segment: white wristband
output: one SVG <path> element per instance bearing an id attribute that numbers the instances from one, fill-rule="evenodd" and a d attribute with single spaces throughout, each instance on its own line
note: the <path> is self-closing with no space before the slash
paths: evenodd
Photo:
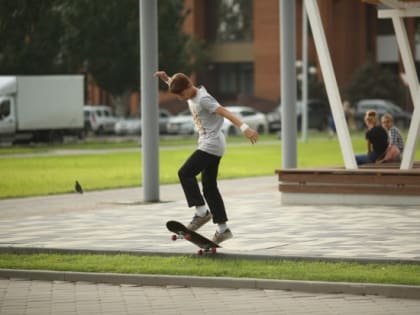
<path id="1" fill-rule="evenodd" d="M 246 132 L 244 131 L 249 128 L 249 127 L 246 123 L 242 123 L 240 127 L 240 129 L 242 132 Z"/>

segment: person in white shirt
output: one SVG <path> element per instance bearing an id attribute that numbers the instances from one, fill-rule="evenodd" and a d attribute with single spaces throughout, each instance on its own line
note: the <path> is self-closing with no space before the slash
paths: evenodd
<path id="1" fill-rule="evenodd" d="M 233 237 L 231 230 L 227 226 L 228 220 L 223 200 L 217 185 L 217 179 L 219 164 L 225 150 L 225 139 L 222 129 L 224 118 L 228 119 L 243 132 L 252 144 L 256 143 L 259 134 L 243 122 L 226 108 L 219 104 L 216 99 L 209 94 L 204 87 L 196 87 L 188 76 L 182 73 L 177 73 L 170 77 L 163 71 L 158 71 L 154 75 L 168 84 L 169 91 L 177 96 L 180 100 L 187 101 L 199 134 L 198 147 L 185 162 L 178 172 L 181 184 L 189 207 L 195 207 L 195 213 L 188 227 L 192 230 L 197 230 L 212 219 L 218 227 L 212 241 L 218 244 Z M 203 194 L 201 194 L 196 177 L 201 173 Z"/>

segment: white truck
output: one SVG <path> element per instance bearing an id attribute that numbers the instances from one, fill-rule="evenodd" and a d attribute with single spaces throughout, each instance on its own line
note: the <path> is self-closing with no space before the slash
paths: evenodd
<path id="1" fill-rule="evenodd" d="M 0 141 L 4 141 L 16 143 L 35 142 L 63 142 L 63 137 L 69 135 L 83 137 L 84 133 L 84 118 L 83 114 L 84 98 L 84 86 L 83 75 L 42 75 L 38 76 L 0 76 Z"/>

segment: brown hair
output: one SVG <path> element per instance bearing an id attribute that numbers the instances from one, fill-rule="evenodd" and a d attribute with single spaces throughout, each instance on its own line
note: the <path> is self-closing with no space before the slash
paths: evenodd
<path id="1" fill-rule="evenodd" d="M 393 116 L 391 114 L 387 113 L 385 113 L 382 117 L 381 119 L 384 120 L 382 119 L 390 120 L 388 121 L 393 122 Z"/>
<path id="2" fill-rule="evenodd" d="M 377 125 L 377 115 L 376 111 L 372 110 L 368 110 L 365 115 L 365 119 L 364 117 L 366 123 L 371 123 L 369 124 Z"/>
<path id="3" fill-rule="evenodd" d="M 173 93 L 174 94 L 179 94 L 183 92 L 186 89 L 192 86 L 192 83 L 189 77 L 182 73 L 177 73 L 172 76 L 169 86 L 169 92 Z"/>

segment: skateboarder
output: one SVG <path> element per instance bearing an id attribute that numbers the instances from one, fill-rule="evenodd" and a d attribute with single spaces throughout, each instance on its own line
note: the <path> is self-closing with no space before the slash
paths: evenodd
<path id="1" fill-rule="evenodd" d="M 183 101 L 187 101 L 195 124 L 199 134 L 198 149 L 194 151 L 179 170 L 178 175 L 189 207 L 195 206 L 195 214 L 187 228 L 195 231 L 212 219 L 218 227 L 212 241 L 218 244 L 233 237 L 232 233 L 226 224 L 228 220 L 223 200 L 217 185 L 217 179 L 219 164 L 225 150 L 225 137 L 221 130 L 225 117 L 242 131 L 252 144 L 256 143 L 259 134 L 234 115 L 226 108 L 222 106 L 208 93 L 204 87 L 195 87 L 190 78 L 182 73 L 177 73 L 170 77 L 163 71 L 159 71 L 153 74 L 168 84 L 168 90 Z M 201 173 L 203 195 L 201 194 L 196 177 Z"/>

